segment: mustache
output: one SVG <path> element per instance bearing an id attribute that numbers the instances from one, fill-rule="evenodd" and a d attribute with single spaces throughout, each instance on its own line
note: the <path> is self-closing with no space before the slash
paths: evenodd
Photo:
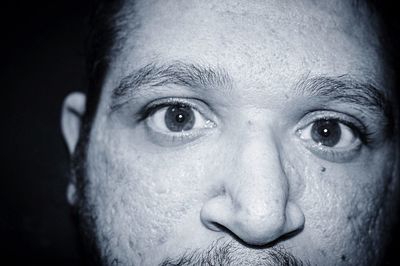
<path id="1" fill-rule="evenodd" d="M 261 266 L 263 265 L 270 266 L 268 265 L 287 266 L 307 266 L 311 265 L 308 261 L 304 261 L 296 257 L 285 249 L 282 245 L 279 245 L 264 249 L 254 249 L 242 246 L 232 240 L 223 242 L 218 240 L 211 244 L 208 248 L 201 250 L 188 251 L 177 258 L 168 258 L 158 265 L 161 266 L 178 266 L 207 265 L 211 266 L 224 265 L 257 265 Z"/>

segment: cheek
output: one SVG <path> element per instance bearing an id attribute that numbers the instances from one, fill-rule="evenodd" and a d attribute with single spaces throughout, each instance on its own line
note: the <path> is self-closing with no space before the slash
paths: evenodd
<path id="1" fill-rule="evenodd" d="M 154 153 L 131 143 L 121 141 L 125 138 L 112 139 L 111 138 L 92 142 L 89 152 L 89 183 L 87 188 L 88 200 L 95 208 L 95 223 L 97 228 L 99 244 L 103 246 L 103 253 L 112 253 L 120 258 L 135 251 L 135 261 L 139 261 L 146 250 L 152 249 L 178 237 L 180 224 L 190 216 L 199 215 L 202 201 L 207 196 L 203 189 L 208 167 L 211 163 L 210 149 L 199 147 L 195 153 L 183 150 Z"/>
<path id="2" fill-rule="evenodd" d="M 379 227 L 379 221 L 384 218 L 385 214 L 382 208 L 385 202 L 385 196 L 390 180 L 393 162 L 388 164 L 392 157 L 382 150 L 371 155 L 361 154 L 359 161 L 340 164 L 331 163 L 320 160 L 307 160 L 302 162 L 303 168 L 297 167 L 299 169 L 305 169 L 300 173 L 304 178 L 306 186 L 300 201 L 305 213 L 306 220 L 305 233 L 310 236 L 310 240 L 316 246 L 320 247 L 317 256 L 324 257 L 328 254 L 342 254 L 347 260 L 353 257 L 366 258 L 365 250 L 371 250 L 374 244 L 378 239 L 383 229 Z"/>

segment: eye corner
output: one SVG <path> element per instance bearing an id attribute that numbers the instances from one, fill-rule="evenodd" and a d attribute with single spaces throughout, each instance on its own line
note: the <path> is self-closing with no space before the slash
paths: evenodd
<path id="1" fill-rule="evenodd" d="M 305 129 L 310 125 L 307 125 L 296 129 L 294 134 L 299 138 L 302 140 L 303 140 L 307 139 L 303 136 L 304 130 Z"/>

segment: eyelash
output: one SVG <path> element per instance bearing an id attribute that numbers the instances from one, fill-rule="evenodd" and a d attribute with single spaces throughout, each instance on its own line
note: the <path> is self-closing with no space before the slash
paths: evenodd
<path id="1" fill-rule="evenodd" d="M 319 120 L 334 120 L 345 125 L 351 129 L 361 141 L 365 145 L 370 145 L 373 141 L 373 137 L 374 133 L 370 129 L 357 119 L 353 117 L 349 118 L 349 115 L 335 111 L 329 110 L 316 110 L 308 112 L 305 116 L 305 122 L 302 123 L 303 127 Z M 313 117 L 310 118 L 306 117 L 309 115 Z"/>
<path id="2" fill-rule="evenodd" d="M 186 98 L 178 98 L 180 99 L 172 98 L 163 98 L 152 102 L 143 108 L 138 112 L 139 122 L 143 121 L 149 117 L 157 111 L 164 107 L 167 107 L 173 105 L 185 105 L 190 107 L 196 110 L 201 113 L 202 113 L 197 106 L 193 104 Z M 192 100 L 203 101 L 196 99 L 190 99 Z"/>
<path id="3" fill-rule="evenodd" d="M 343 120 L 339 120 L 337 121 L 344 124 L 347 126 L 352 129 L 360 139 L 363 144 L 368 145 L 373 141 L 372 137 L 373 133 L 372 133 L 365 127 L 360 127 L 356 126 L 353 124 Z"/>

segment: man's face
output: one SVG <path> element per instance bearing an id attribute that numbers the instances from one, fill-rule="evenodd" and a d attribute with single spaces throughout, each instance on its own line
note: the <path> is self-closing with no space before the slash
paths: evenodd
<path id="1" fill-rule="evenodd" d="M 391 220 L 391 204 L 396 193 L 397 180 L 394 176 L 396 164 L 394 140 L 390 138 L 390 111 L 385 100 L 391 88 L 377 34 L 378 30 L 366 8 L 353 5 L 348 1 L 163 1 L 139 1 L 135 7 L 135 18 L 129 22 L 128 37 L 107 74 L 88 143 L 84 196 L 78 200 L 89 224 L 93 227 L 94 237 L 103 259 L 107 264 L 130 265 L 154 265 L 164 262 L 195 264 L 214 259 L 215 265 L 262 265 L 290 258 L 316 265 L 350 264 L 361 265 L 372 263 L 381 256 L 385 223 Z"/>

